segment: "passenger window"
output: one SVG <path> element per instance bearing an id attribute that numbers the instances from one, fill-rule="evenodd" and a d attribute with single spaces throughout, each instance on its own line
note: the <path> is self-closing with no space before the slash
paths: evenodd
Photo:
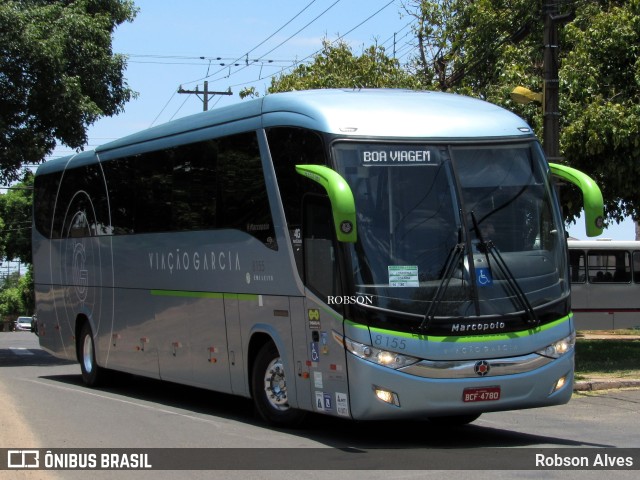
<path id="1" fill-rule="evenodd" d="M 255 131 L 158 150 L 102 162 L 109 188 L 114 235 L 127 234 L 223 229 L 236 229 L 252 235 L 269 248 L 277 250 L 277 245 L 260 153 Z"/>
<path id="2" fill-rule="evenodd" d="M 624 251 L 606 250 L 600 251 L 591 251 L 588 255 L 588 259 L 589 279 L 590 283 L 629 283 L 631 280 L 631 269 L 630 256 L 629 252 Z"/>
<path id="3" fill-rule="evenodd" d="M 636 283 L 640 283 L 640 251 L 634 251 L 633 254 L 633 274 L 634 282 Z"/>
<path id="4" fill-rule="evenodd" d="M 585 260 L 586 260 L 584 251 L 574 250 L 569 251 L 570 261 L 570 275 L 571 283 L 586 283 L 586 269 Z"/>

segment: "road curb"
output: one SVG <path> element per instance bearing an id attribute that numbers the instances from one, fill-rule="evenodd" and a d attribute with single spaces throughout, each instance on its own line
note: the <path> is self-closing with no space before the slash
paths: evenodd
<path id="1" fill-rule="evenodd" d="M 576 382 L 572 391 L 577 392 L 592 391 L 616 389 L 627 388 L 640 387 L 640 380 L 614 380 L 610 381 L 586 381 Z"/>

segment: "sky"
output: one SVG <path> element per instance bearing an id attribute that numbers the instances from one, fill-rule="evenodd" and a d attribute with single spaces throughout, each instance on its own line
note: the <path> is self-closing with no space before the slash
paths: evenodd
<path id="1" fill-rule="evenodd" d="M 225 1 L 203 0 L 137 0 L 138 14 L 133 22 L 120 25 L 114 33 L 113 51 L 130 56 L 125 76 L 130 87 L 138 93 L 138 98 L 126 104 L 124 113 L 114 117 L 102 119 L 89 129 L 89 149 L 109 141 L 171 120 L 202 111 L 204 103 L 194 95 L 176 93 L 180 85 L 186 90 L 204 89 L 204 79 L 208 81 L 210 91 L 233 91 L 231 96 L 216 96 L 209 102 L 209 109 L 242 102 L 238 94 L 242 88 L 253 86 L 262 95 L 270 84 L 271 75 L 287 71 L 298 62 L 308 59 L 321 48 L 323 38 L 334 41 L 343 36 L 357 54 L 362 48 L 377 43 L 386 47 L 389 54 L 393 53 L 395 33 L 397 57 L 406 62 L 410 59 L 411 46 L 406 44 L 412 39 L 409 16 L 402 17 L 400 2 L 387 0 L 243 0 Z M 74 153 L 63 146 L 53 153 L 54 157 Z"/>
<path id="2" fill-rule="evenodd" d="M 224 92 L 231 90 L 232 95 L 217 95 L 210 100 L 209 109 L 242 102 L 238 94 L 241 89 L 252 86 L 263 95 L 271 81 L 271 76 L 287 72 L 299 62 L 309 61 L 321 48 L 323 39 L 335 41 L 341 38 L 351 46 L 356 54 L 373 43 L 383 46 L 390 57 L 395 53 L 401 64 L 409 62 L 414 52 L 411 19 L 403 9 L 401 0 L 229 0 L 137 0 L 138 14 L 133 22 L 120 25 L 114 33 L 113 51 L 129 57 L 125 78 L 138 97 L 126 104 L 124 112 L 114 117 L 101 119 L 88 129 L 88 150 L 110 141 L 171 120 L 203 111 L 203 103 L 197 96 L 177 93 L 180 87 L 186 90 L 203 90 L 204 80 L 208 81 L 210 91 Z M 607 229 L 601 237 L 622 240 L 635 240 L 634 224 L 629 220 Z M 586 240 L 584 222 L 568 228 L 570 236 Z M 72 150 L 60 145 L 53 153 L 51 158 L 73 154 Z"/>

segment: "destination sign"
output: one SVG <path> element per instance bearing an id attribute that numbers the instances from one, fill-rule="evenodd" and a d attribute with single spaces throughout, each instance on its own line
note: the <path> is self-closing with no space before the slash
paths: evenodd
<path id="1" fill-rule="evenodd" d="M 392 166 L 415 165 L 437 165 L 441 163 L 439 151 L 436 148 L 424 146 L 373 146 L 372 144 L 371 148 L 360 150 L 360 166 Z"/>

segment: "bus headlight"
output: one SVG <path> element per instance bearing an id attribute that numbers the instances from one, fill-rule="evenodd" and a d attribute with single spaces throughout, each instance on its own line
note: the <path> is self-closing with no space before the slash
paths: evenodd
<path id="1" fill-rule="evenodd" d="M 394 369 L 398 369 L 415 363 L 420 360 L 417 358 L 393 352 L 378 349 L 369 345 L 365 345 L 354 341 L 344 336 L 344 344 L 346 349 L 351 353 L 362 359 L 387 367 Z"/>
<path id="2" fill-rule="evenodd" d="M 551 358 L 558 358 L 565 354 L 569 352 L 574 348 L 576 339 L 575 332 L 572 332 L 572 334 L 536 352 L 540 355 Z"/>

